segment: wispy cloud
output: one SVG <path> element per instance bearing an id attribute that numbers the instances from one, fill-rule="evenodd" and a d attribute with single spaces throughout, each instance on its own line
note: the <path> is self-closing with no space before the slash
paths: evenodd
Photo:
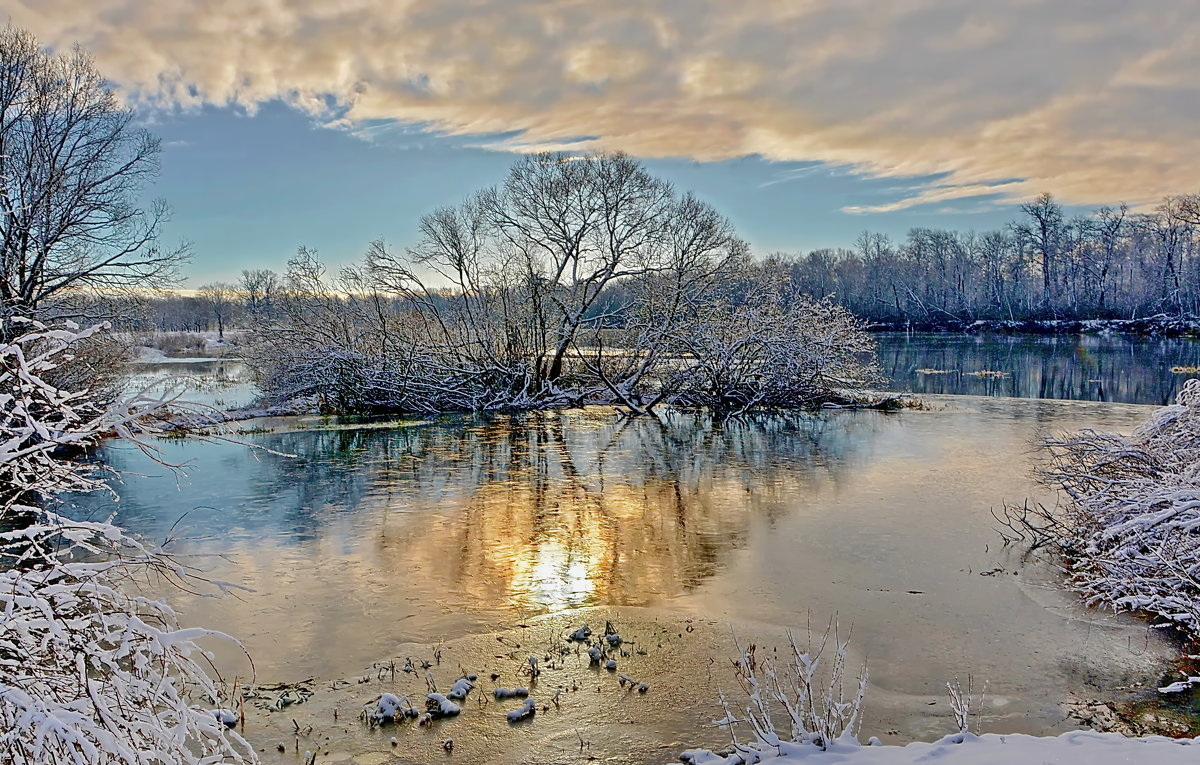
<path id="1" fill-rule="evenodd" d="M 341 4 L 318 0 L 212 0 L 204 4 L 175 0 L 9 0 L 10 18 L 56 46 L 78 40 L 94 52 L 103 71 L 135 102 L 174 108 L 236 104 L 249 111 L 265 101 L 280 99 L 322 120 L 370 136 L 386 123 L 418 124 L 436 133 L 503 137 L 483 141 L 490 148 L 507 151 L 621 149 L 642 156 L 682 156 L 706 161 L 756 154 L 774 160 L 845 166 L 874 177 L 937 176 L 938 182 L 886 203 L 848 208 L 856 212 L 884 211 L 991 195 L 1013 200 L 1049 190 L 1075 203 L 1152 202 L 1167 193 L 1196 190 L 1200 171 L 1200 20 L 1193 0 L 1133 3 L 1116 0 L 765 0 L 735 4 L 720 0 L 615 0 L 601 4 L 563 0 L 358 0 Z"/>
<path id="2" fill-rule="evenodd" d="M 765 188 L 800 180 L 822 171 L 832 174 L 837 169 L 819 162 L 815 162 L 796 168 L 789 168 L 778 173 L 772 178 L 760 184 L 758 188 Z"/>

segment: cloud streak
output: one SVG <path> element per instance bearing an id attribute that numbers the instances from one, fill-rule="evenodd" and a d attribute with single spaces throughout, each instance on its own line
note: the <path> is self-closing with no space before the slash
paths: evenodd
<path id="1" fill-rule="evenodd" d="M 983 196 L 1020 199 L 1048 190 L 1074 203 L 1153 202 L 1165 194 L 1195 191 L 1200 175 L 1200 20 L 1192 0 L 1131 3 L 1124 0 L 760 0 L 738 4 L 719 0 L 616 0 L 600 3 L 571 0 L 266 0 L 253 4 L 238 0 L 16 0 L 10 18 L 55 46 L 79 41 L 94 53 L 101 68 L 135 102 L 171 108 L 234 104 L 247 109 L 278 98 L 331 124 L 358 130 L 392 121 L 464 136 L 505 135 L 486 144 L 506 151 L 620 149 L 644 157 L 682 156 L 704 161 L 746 156 L 844 165 L 872 177 L 938 176 L 936 183 L 885 204 L 853 208 L 857 212 L 885 211 Z"/>

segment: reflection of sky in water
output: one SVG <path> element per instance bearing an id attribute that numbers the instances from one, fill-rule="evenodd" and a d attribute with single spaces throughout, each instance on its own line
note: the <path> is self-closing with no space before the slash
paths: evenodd
<path id="1" fill-rule="evenodd" d="M 1200 366 L 1200 342 L 1187 339 L 1158 338 L 1134 338 L 1117 335 L 1048 336 L 879 333 L 876 337 L 879 347 L 880 364 L 894 389 L 930 394 L 934 393 L 1107 401 L 1128 403 L 1161 404 L 1171 401 L 1189 375 L 1173 373 L 1171 368 Z M 976 376 L 983 371 L 1002 372 L 1003 376 Z"/>
<path id="2" fill-rule="evenodd" d="M 145 390 L 150 394 L 161 393 L 169 389 L 175 392 L 182 392 L 182 399 L 193 403 L 227 409 L 249 404 L 258 395 L 249 370 L 243 361 L 235 359 L 193 359 L 179 360 L 166 359 L 133 363 L 128 366 L 126 381 L 128 390 Z"/>
<path id="3" fill-rule="evenodd" d="M 1070 596 L 1049 589 L 1034 598 L 1017 577 L 980 577 L 978 572 L 1013 563 L 991 528 L 990 508 L 1038 493 L 1028 478 L 1031 439 L 1038 430 L 1090 425 L 1127 427 L 1145 415 L 1144 408 L 1082 403 L 1004 399 L 944 399 L 945 411 L 891 413 L 846 411 L 756 418 L 720 425 L 692 415 L 625 420 L 604 409 L 474 420 L 464 417 L 403 427 L 309 430 L 247 436 L 291 458 L 227 443 L 164 442 L 165 457 L 193 465 L 181 482 L 130 450 L 109 445 L 105 454 L 126 476 L 117 518 L 132 529 L 151 538 L 182 537 L 172 548 L 208 575 L 254 588 L 236 600 L 171 596 L 188 620 L 244 637 L 263 677 L 325 675 L 356 670 L 405 640 L 428 642 L 539 614 L 588 604 L 642 605 L 732 619 L 795 626 L 808 614 L 849 614 L 864 652 L 884 659 L 874 677 L 910 691 L 953 667 L 988 667 L 1032 688 L 1060 674 L 1067 652 L 1097 652 L 1104 646 L 1080 640 L 1079 613 Z M 113 504 L 90 499 L 97 511 Z"/>

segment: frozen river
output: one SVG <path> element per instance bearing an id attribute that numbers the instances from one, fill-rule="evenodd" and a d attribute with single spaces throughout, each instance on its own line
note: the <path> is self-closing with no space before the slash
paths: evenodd
<path id="1" fill-rule="evenodd" d="M 1071 728 L 1060 703 L 1071 697 L 1095 696 L 1158 681 L 1157 662 L 1169 649 L 1146 625 L 1086 609 L 1058 587 L 1054 571 L 1003 545 L 990 512 L 1004 504 L 1053 499 L 1030 478 L 1038 432 L 1088 427 L 1127 430 L 1149 413 L 1147 406 L 1008 398 L 931 396 L 929 411 L 842 411 L 748 418 L 722 423 L 691 414 L 629 420 L 608 409 L 418 422 L 339 424 L 317 417 L 263 423 L 270 431 L 242 437 L 273 452 L 233 443 L 167 442 L 165 457 L 191 466 L 182 480 L 116 443 L 106 448 L 105 457 L 124 475 L 117 521 L 152 539 L 175 538 L 172 549 L 207 575 L 251 588 L 220 600 L 172 593 L 185 623 L 211 626 L 242 638 L 263 681 L 348 677 L 377 661 L 456 645 L 456 665 L 481 675 L 510 672 L 512 656 L 478 646 L 519 639 L 522 629 L 563 630 L 571 623 L 613 618 L 638 635 L 699 625 L 698 643 L 665 663 L 664 648 L 624 659 L 623 671 L 648 677 L 656 689 L 633 714 L 657 742 L 719 744 L 717 692 L 730 656 L 729 630 L 761 645 L 775 645 L 786 628 L 822 623 L 835 613 L 852 630 L 855 656 L 869 661 L 871 684 L 864 733 L 902 741 L 947 732 L 945 683 L 957 677 L 988 685 L 983 729 L 1040 733 Z M 508 749 L 576 745 L 572 727 L 602 714 L 605 695 L 597 690 L 575 712 L 541 715 L 534 726 L 489 732 L 490 748 Z M 246 673 L 233 651 L 219 650 L 217 659 L 232 673 Z M 617 747 L 618 735 L 598 733 L 594 748 Z M 678 754 L 654 749 L 644 761 L 668 761 Z M 445 723 L 468 733 L 472 721 Z M 96 499 L 93 513 L 115 507 Z"/>

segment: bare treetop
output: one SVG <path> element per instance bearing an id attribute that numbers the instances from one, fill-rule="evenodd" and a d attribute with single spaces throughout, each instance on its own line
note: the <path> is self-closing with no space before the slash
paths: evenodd
<path id="1" fill-rule="evenodd" d="M 158 171 L 159 140 L 134 124 L 134 112 L 121 106 L 88 55 L 78 47 L 61 54 L 48 53 L 30 33 L 10 27 L 0 30 L 0 318 L 68 311 L 71 296 L 85 290 L 113 290 L 135 286 L 162 286 L 174 279 L 176 266 L 186 258 L 186 247 L 164 252 L 157 244 L 159 230 L 169 211 L 161 200 L 142 208 L 138 195 Z"/>

